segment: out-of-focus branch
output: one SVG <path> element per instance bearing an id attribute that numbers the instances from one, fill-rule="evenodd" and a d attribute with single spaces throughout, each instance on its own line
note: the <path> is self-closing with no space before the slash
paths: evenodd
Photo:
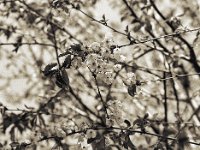
<path id="1" fill-rule="evenodd" d="M 168 127 L 168 110 L 167 95 L 167 87 L 166 80 L 163 81 L 164 95 L 164 115 L 165 127 L 165 131 Z M 167 137 L 165 140 L 165 145 L 167 150 L 169 148 L 168 141 Z M 166 78 L 166 72 L 163 73 L 163 78 Z M 166 136 L 165 134 L 164 136 Z"/>
<path id="2" fill-rule="evenodd" d="M 190 74 L 175 74 L 175 75 L 170 77 L 164 78 L 153 80 L 150 81 L 153 82 L 166 80 L 170 80 L 175 78 L 179 78 L 187 76 L 191 76 L 200 75 L 200 73 L 192 73 Z"/>
<path id="3" fill-rule="evenodd" d="M 57 44 L 56 34 L 56 30 L 52 24 L 51 26 L 51 31 L 53 35 L 52 34 L 53 38 L 54 45 L 56 56 L 57 62 L 59 66 L 59 69 L 61 69 L 61 64 L 60 63 L 58 51 Z"/>
<path id="4" fill-rule="evenodd" d="M 126 128 L 122 128 L 113 126 L 111 127 L 90 127 L 83 130 L 74 131 L 66 135 L 66 136 L 70 136 L 72 135 L 84 133 L 88 130 L 92 130 L 90 129 L 97 130 L 104 130 L 108 132 L 109 133 L 108 131 L 120 130 L 121 131 L 127 131 L 131 134 L 130 135 L 132 134 L 133 135 L 136 133 L 148 135 L 161 138 L 164 139 L 170 140 L 173 141 L 177 141 L 177 138 L 166 136 L 161 135 L 148 132 L 144 132 L 139 130 L 135 130 Z M 51 137 L 46 137 L 39 140 L 37 141 L 39 142 L 50 139 L 54 139 L 56 137 L 54 136 L 55 137 L 49 136 Z M 200 146 L 200 143 L 189 141 L 186 142 L 189 144 Z M 31 144 L 32 143 L 28 144 L 31 145 Z"/>
<path id="5" fill-rule="evenodd" d="M 195 116 L 199 116 L 200 109 L 200 105 L 193 113 L 189 118 L 188 121 L 191 121 L 193 117 L 193 116 L 197 115 Z"/>
<path id="6" fill-rule="evenodd" d="M 90 71 L 93 77 L 94 77 L 95 83 L 97 87 L 98 94 L 100 98 L 101 102 L 103 106 L 103 110 L 108 118 L 109 118 L 108 111 L 107 113 L 107 108 L 106 104 L 103 99 L 102 95 L 99 88 L 98 82 L 96 76 L 97 75 L 93 73 L 89 67 L 88 68 Z M 102 120 L 105 125 L 106 123 L 106 118 L 104 117 L 103 116 Z"/>
<path id="7" fill-rule="evenodd" d="M 35 42 L 31 43 L 27 42 L 26 42 L 19 43 L 22 45 L 20 46 L 25 45 L 34 45 L 45 46 L 54 47 L 54 45 L 45 43 Z M 14 42 L 12 43 L 0 43 L 0 46 L 4 46 L 15 45 L 18 43 Z"/>
<path id="8" fill-rule="evenodd" d="M 33 8 L 27 4 L 24 0 L 16 0 L 18 1 L 25 6 L 33 13 L 40 17 L 42 20 L 46 22 L 47 21 L 52 25 L 58 27 L 56 28 L 62 31 L 68 35 L 69 35 L 69 38 L 71 38 L 75 40 L 81 44 L 83 43 L 73 35 L 71 34 L 73 33 L 71 33 L 66 29 L 62 27 L 61 27 L 55 23 L 54 22 L 53 20 L 46 20 L 48 19 Z"/>
<path id="9" fill-rule="evenodd" d="M 72 88 L 73 87 L 69 87 L 69 91 L 72 95 L 80 104 L 83 108 L 84 110 L 90 113 L 94 116 L 102 121 L 102 118 L 99 116 L 94 112 L 87 106 L 83 103 L 80 97 L 76 94 Z"/>
<path id="10" fill-rule="evenodd" d="M 196 55 L 192 46 L 179 34 L 177 37 L 188 47 L 190 55 L 190 61 L 193 65 L 193 66 L 196 71 L 196 72 L 200 72 L 200 67 L 198 63 L 197 64 L 197 60 Z M 169 20 L 166 19 L 166 18 L 161 12 L 155 4 L 153 0 L 150 0 L 151 4 L 160 17 L 165 21 L 166 21 L 167 25 L 174 31 L 175 29 L 172 24 L 171 24 Z"/>
<path id="11" fill-rule="evenodd" d="M 157 40 L 163 39 L 171 37 L 173 38 L 174 37 L 178 37 L 180 35 L 187 33 L 196 32 L 200 30 L 200 27 L 196 27 L 198 28 L 190 29 L 186 29 L 177 31 L 167 34 L 152 38 L 150 38 L 146 40 L 142 40 L 133 44 L 128 43 L 128 44 L 123 45 L 119 45 L 119 47 L 123 47 L 130 46 L 136 44 L 140 44 L 150 42 Z"/>

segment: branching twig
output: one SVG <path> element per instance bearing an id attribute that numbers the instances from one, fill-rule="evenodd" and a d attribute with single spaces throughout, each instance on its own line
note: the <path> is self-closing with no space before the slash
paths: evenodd
<path id="1" fill-rule="evenodd" d="M 19 44 L 24 45 L 34 45 L 45 46 L 54 47 L 54 45 L 50 44 L 43 43 L 35 42 L 31 43 L 27 42 L 23 42 Z M 11 45 L 15 45 L 18 44 L 14 42 L 12 43 L 0 43 L 0 46 L 4 46 L 9 45 L 7 46 Z"/>
<path id="2" fill-rule="evenodd" d="M 180 33 L 177 37 L 188 47 L 190 55 L 190 61 L 193 65 L 193 66 L 196 71 L 196 72 L 200 72 L 200 67 L 198 63 L 197 62 L 197 58 L 193 48 L 183 37 L 181 37 Z M 169 20 L 166 19 L 166 18 L 161 12 L 155 4 L 153 0 L 150 0 L 151 4 L 156 11 L 163 20 L 166 21 L 167 25 L 174 31 L 175 29 L 172 24 L 171 24 Z M 197 28 L 197 32 L 199 29 L 200 28 Z"/>
<path id="3" fill-rule="evenodd" d="M 57 62 L 59 66 L 59 68 L 60 70 L 62 66 L 61 66 L 59 58 L 58 50 L 56 36 L 56 29 L 54 29 L 53 25 L 51 25 L 51 29 L 53 36 L 52 34 L 53 38 L 54 45 L 56 56 Z"/>
<path id="4" fill-rule="evenodd" d="M 97 86 L 98 95 L 99 95 L 101 102 L 103 106 L 103 109 L 105 112 L 108 119 L 109 117 L 107 110 L 107 107 L 104 101 L 99 88 L 98 82 L 96 76 L 91 70 L 89 67 L 88 68 L 92 74 L 93 78 L 94 76 L 96 86 Z M 103 118 L 105 124 L 106 119 L 107 118 Z"/>
<path id="5" fill-rule="evenodd" d="M 165 118 L 164 116 L 165 125 L 165 129 L 169 128 L 168 127 L 168 111 L 167 96 L 167 89 L 166 80 L 163 81 L 164 95 L 164 112 L 165 116 L 164 114 Z M 166 137 L 165 141 L 166 149 L 170 148 L 169 147 L 168 143 L 168 139 Z M 163 78 L 166 78 L 166 72 L 163 73 Z M 166 136 L 165 134 L 164 136 Z"/>
<path id="6" fill-rule="evenodd" d="M 40 17 L 42 20 L 46 22 L 47 21 L 52 25 L 57 27 L 58 29 L 62 31 L 68 35 L 69 35 L 69 37 L 75 40 L 81 44 L 82 44 L 82 42 L 74 36 L 66 29 L 62 27 L 61 27 L 55 23 L 54 22 L 53 20 L 48 20 L 50 19 L 46 20 L 48 19 L 33 8 L 27 4 L 24 0 L 16 0 L 18 1 L 25 6 L 33 13 Z"/>
<path id="7" fill-rule="evenodd" d="M 181 35 L 185 33 L 196 32 L 200 30 L 200 27 L 199 27 L 192 29 L 188 29 L 180 31 L 176 31 L 172 33 L 167 34 L 152 38 L 150 38 L 146 40 L 142 40 L 135 43 L 133 44 L 140 44 L 150 42 L 157 40 L 164 39 L 170 37 L 179 37 L 177 36 Z M 120 45 L 117 47 L 124 47 L 134 45 L 129 43 L 124 45 Z"/>
<path id="8" fill-rule="evenodd" d="M 172 140 L 173 141 L 177 141 L 177 138 L 170 137 L 161 135 L 148 132 L 144 132 L 139 130 L 135 130 L 126 128 L 114 127 L 114 126 L 112 127 L 90 127 L 83 130 L 74 131 L 66 135 L 67 136 L 69 136 L 77 134 L 84 133 L 88 130 L 92 129 L 95 130 L 99 130 L 112 131 L 114 130 L 127 131 L 131 134 L 135 134 L 136 133 L 148 135 L 164 139 Z M 39 140 L 37 141 L 39 142 L 50 139 L 55 138 L 55 135 L 54 137 L 50 136 L 51 137 L 46 137 Z M 189 141 L 186 143 L 190 144 L 200 146 L 200 143 Z M 31 144 L 30 142 L 29 146 Z"/>

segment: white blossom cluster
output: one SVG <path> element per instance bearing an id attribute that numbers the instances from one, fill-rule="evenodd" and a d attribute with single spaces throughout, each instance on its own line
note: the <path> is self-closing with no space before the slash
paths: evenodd
<path id="1" fill-rule="evenodd" d="M 120 71 L 122 68 L 122 63 L 124 63 L 126 59 L 126 57 L 122 54 L 121 49 L 116 46 L 111 35 L 106 35 L 103 41 L 101 42 L 94 42 L 89 45 L 85 50 L 87 53 L 88 54 L 84 62 L 82 62 L 81 58 L 75 58 L 72 63 L 72 66 L 77 67 L 83 66 L 89 68 L 91 72 L 93 72 L 98 80 L 101 80 L 108 85 L 113 83 L 114 77 L 114 73 Z M 111 47 L 114 46 L 114 47 L 112 50 Z"/>

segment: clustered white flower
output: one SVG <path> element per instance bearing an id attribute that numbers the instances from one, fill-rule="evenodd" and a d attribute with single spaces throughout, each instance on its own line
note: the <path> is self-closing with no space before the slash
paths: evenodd
<path id="1" fill-rule="evenodd" d="M 107 123 L 108 126 L 112 126 L 116 121 L 117 124 L 121 124 L 123 121 L 122 113 L 123 105 L 122 107 L 122 102 L 118 100 L 113 100 L 108 102 L 109 110 L 109 118 L 106 123 Z"/>
<path id="2" fill-rule="evenodd" d="M 115 64 L 113 68 L 115 72 L 116 71 L 117 72 L 121 70 L 122 69 L 122 65 L 120 64 Z"/>
<path id="3" fill-rule="evenodd" d="M 113 55 L 116 60 L 120 60 L 121 54 L 121 49 L 119 48 L 115 48 L 113 52 Z"/>
<path id="4" fill-rule="evenodd" d="M 87 138 L 95 138 L 97 134 L 96 131 L 92 129 L 88 129 L 86 132 L 86 133 Z"/>
<path id="5" fill-rule="evenodd" d="M 109 71 L 105 72 L 105 80 L 104 78 L 105 83 L 110 84 L 112 83 L 113 79 L 113 72 Z"/>
<path id="6" fill-rule="evenodd" d="M 122 54 L 121 49 L 117 47 L 113 40 L 112 35 L 108 34 L 108 36 L 107 34 L 102 42 L 94 42 L 90 44 L 86 50 L 88 54 L 84 62 L 85 66 L 89 68 L 91 72 L 92 72 L 96 75 L 97 79 L 101 80 L 105 83 L 108 84 L 112 84 L 112 83 L 114 79 L 114 72 L 117 72 L 121 70 L 122 69 L 122 65 L 120 63 L 125 61 L 126 59 L 127 58 L 123 55 Z M 74 59 L 73 65 L 77 67 L 77 66 L 81 64 L 81 59 L 76 59 L 75 61 Z M 113 50 L 111 50 L 111 46 L 115 46 L 116 48 Z M 114 63 L 111 59 L 113 60 L 114 59 L 116 63 Z"/>
<path id="7" fill-rule="evenodd" d="M 101 55 L 104 59 L 108 59 L 111 55 L 111 53 L 110 49 L 106 47 L 102 47 L 101 50 Z"/>
<path id="8" fill-rule="evenodd" d="M 136 83 L 136 77 L 135 73 L 131 72 L 128 72 L 127 75 L 126 81 L 127 85 L 132 85 Z"/>
<path id="9" fill-rule="evenodd" d="M 114 73 L 122 70 L 122 65 L 126 60 L 126 56 L 124 56 L 120 48 L 116 46 L 116 45 L 111 34 L 107 34 L 102 42 L 94 42 L 87 46 L 81 49 L 87 53 L 86 57 L 84 59 L 80 57 L 74 57 L 71 63 L 71 64 L 74 68 L 78 68 L 82 66 L 88 68 L 92 73 L 96 75 L 96 79 L 99 81 L 109 85 L 113 83 L 114 79 Z M 127 78 L 125 79 L 127 84 L 128 85 L 135 84 L 136 80 L 135 74 L 133 73 L 127 73 Z"/>
<path id="10" fill-rule="evenodd" d="M 99 51 L 101 47 L 100 43 L 96 42 L 93 42 L 89 47 L 90 50 L 95 52 L 99 52 Z"/>
<path id="11" fill-rule="evenodd" d="M 107 35 L 106 33 L 103 41 L 102 40 L 102 45 L 105 47 L 110 47 L 111 45 L 115 45 L 115 43 L 113 39 L 113 35 L 111 33 L 107 33 Z"/>
<path id="12" fill-rule="evenodd" d="M 117 47 L 112 38 L 112 36 L 108 35 L 106 35 L 104 40 L 101 42 L 93 42 L 83 50 L 87 53 L 84 59 L 84 60 L 80 57 L 75 58 L 72 62 L 72 66 L 76 68 L 82 65 L 89 69 L 98 81 L 102 82 L 109 85 L 113 83 L 114 79 L 114 74 L 122 70 L 123 66 L 121 65 L 126 62 L 126 58 L 119 47 Z M 122 112 L 122 106 L 121 101 L 115 100 L 114 101 L 110 101 L 108 102 L 109 110 L 108 112 L 109 116 L 106 121 L 107 126 L 112 126 L 116 124 L 120 125 L 123 121 Z M 124 82 L 126 86 L 130 86 L 136 84 L 136 75 L 132 72 L 128 72 L 123 80 L 125 80 L 125 82 Z M 86 131 L 86 136 L 89 140 L 89 138 L 95 138 L 97 134 L 98 133 L 94 130 L 90 129 Z M 82 141 L 82 138 L 79 140 Z M 112 45 L 112 50 L 111 48 Z"/>

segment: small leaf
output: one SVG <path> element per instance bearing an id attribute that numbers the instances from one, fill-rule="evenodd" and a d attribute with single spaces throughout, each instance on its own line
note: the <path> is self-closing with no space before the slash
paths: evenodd
<path id="1" fill-rule="evenodd" d="M 131 124 L 129 120 L 124 120 L 124 122 L 129 128 L 131 125 Z"/>
<path id="2" fill-rule="evenodd" d="M 0 106 L 0 112 L 3 116 L 5 113 L 7 109 L 8 111 L 7 107 L 3 106 Z"/>
<path id="3" fill-rule="evenodd" d="M 135 96 L 136 90 L 136 85 L 134 83 L 133 85 L 129 85 L 128 88 L 128 94 L 133 97 Z"/>
<path id="4" fill-rule="evenodd" d="M 78 3 L 76 6 L 77 11 L 78 10 L 80 9 L 80 5 Z"/>
<path id="5" fill-rule="evenodd" d="M 129 31 L 129 26 L 127 25 L 125 30 L 124 30 L 127 34 Z"/>
<path id="6" fill-rule="evenodd" d="M 131 40 L 131 36 L 130 32 L 128 32 L 127 37 L 130 42 Z"/>
<path id="7" fill-rule="evenodd" d="M 35 116 L 30 122 L 30 123 L 33 128 L 36 124 L 37 118 Z"/>
<path id="8" fill-rule="evenodd" d="M 132 149 L 130 150 L 136 150 L 136 147 L 135 146 L 130 139 L 129 135 L 128 134 L 125 138 L 125 145 L 126 145 L 130 148 Z"/>
<path id="9" fill-rule="evenodd" d="M 138 32 L 141 28 L 141 27 L 144 25 L 140 23 L 136 25 L 135 26 L 133 29 L 134 32 Z"/>
<path id="10" fill-rule="evenodd" d="M 51 69 L 57 65 L 57 63 L 52 63 L 50 64 L 49 64 L 45 67 L 43 72 L 45 76 L 48 76 L 52 74 L 53 72 L 54 74 L 56 70 L 53 70 Z"/>
<path id="11" fill-rule="evenodd" d="M 139 20 L 137 19 L 133 19 L 131 22 L 131 24 L 134 24 L 139 22 Z"/>
<path id="12" fill-rule="evenodd" d="M 139 117 L 138 119 L 137 119 L 133 122 L 133 126 L 136 125 L 140 124 L 141 120 Z"/>
<path id="13" fill-rule="evenodd" d="M 62 70 L 62 77 L 66 86 L 70 85 L 69 84 L 69 78 L 67 73 L 66 70 Z"/>
<path id="14" fill-rule="evenodd" d="M 15 52 L 17 53 L 20 46 L 21 46 L 22 40 L 23 37 L 21 36 L 20 35 L 17 39 L 17 43 L 12 45 L 16 48 L 12 51 Z"/>
<path id="15" fill-rule="evenodd" d="M 103 14 L 102 18 L 103 19 L 99 21 L 103 23 L 101 24 L 105 24 L 103 25 L 107 26 L 107 21 L 109 20 L 106 20 L 105 15 L 106 14 Z"/>
<path id="16" fill-rule="evenodd" d="M 110 46 L 111 54 L 113 54 L 115 48 L 117 48 L 117 46 L 116 45 L 112 45 Z"/>
<path id="17" fill-rule="evenodd" d="M 71 64 L 71 55 L 69 55 L 71 54 L 67 55 L 62 65 L 63 68 L 70 68 Z"/>
<path id="18" fill-rule="evenodd" d="M 57 65 L 57 63 L 50 63 L 52 64 L 48 64 L 44 69 L 45 72 L 47 72 Z"/>
<path id="19" fill-rule="evenodd" d="M 152 31 L 152 26 L 150 22 L 151 21 L 147 21 L 146 23 L 145 30 L 148 31 Z"/>
<path id="20" fill-rule="evenodd" d="M 122 16 L 120 20 L 121 20 L 122 23 L 127 17 L 125 14 L 124 16 Z"/>
<path id="21" fill-rule="evenodd" d="M 30 107 L 25 104 L 25 106 L 24 104 L 25 108 L 30 109 L 34 109 L 34 107 Z"/>
<path id="22" fill-rule="evenodd" d="M 56 84 L 59 88 L 63 88 L 63 84 L 60 82 L 58 81 L 60 80 L 56 80 Z"/>
<path id="23" fill-rule="evenodd" d="M 175 30 L 181 25 L 181 21 L 180 18 L 176 17 L 172 17 L 170 20 L 170 22 L 174 29 Z"/>
<path id="24" fill-rule="evenodd" d="M 11 144 L 10 142 L 10 146 L 13 147 L 11 148 L 19 146 L 21 144 L 17 142 L 13 142 Z"/>
<path id="25" fill-rule="evenodd" d="M 6 30 L 2 30 L 5 35 L 7 39 L 8 40 L 12 34 L 12 32 L 8 29 L 4 29 Z M 0 29 L 0 31 L 1 31 L 1 30 Z"/>
<path id="26" fill-rule="evenodd" d="M 96 138 L 91 138 L 87 139 L 87 144 L 90 144 L 96 140 Z"/>
<path id="27" fill-rule="evenodd" d="M 56 76 L 56 82 L 57 86 L 61 88 L 65 88 L 69 86 L 69 80 L 68 75 L 66 71 L 67 70 L 61 70 L 63 71 L 59 71 Z"/>
<path id="28" fill-rule="evenodd" d="M 148 115 L 150 114 L 146 113 L 143 118 L 144 119 L 146 119 L 150 116 Z"/>
<path id="29" fill-rule="evenodd" d="M 76 53 L 81 51 L 81 45 L 79 44 L 73 44 L 72 46 L 71 44 L 71 48 L 75 53 L 76 51 Z"/>
<path id="30" fill-rule="evenodd" d="M 102 18 L 105 22 L 105 14 L 104 15 L 103 13 Z"/>

